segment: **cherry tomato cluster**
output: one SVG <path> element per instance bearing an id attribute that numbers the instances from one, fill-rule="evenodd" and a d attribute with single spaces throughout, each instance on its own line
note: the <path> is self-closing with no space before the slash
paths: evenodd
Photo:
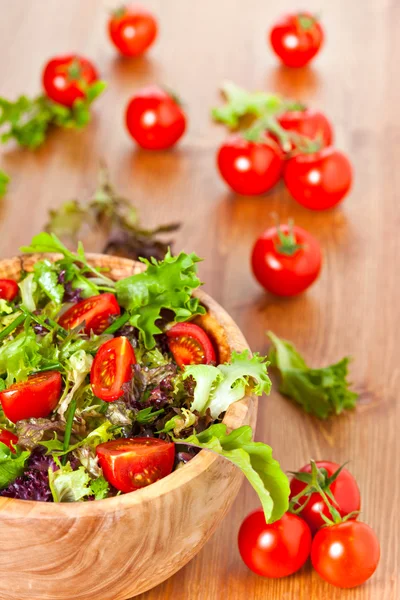
<path id="1" fill-rule="evenodd" d="M 322 578 L 333 585 L 343 588 L 353 588 L 363 583 L 372 576 L 378 564 L 380 556 L 380 547 L 376 535 L 369 526 L 356 520 L 360 509 L 360 495 L 358 486 L 354 478 L 347 469 L 329 461 L 313 461 L 294 474 L 291 482 L 290 509 L 282 518 L 271 524 L 266 523 L 263 511 L 259 509 L 247 516 L 240 527 L 238 538 L 239 551 L 244 562 L 256 574 L 270 578 L 279 578 L 293 574 L 301 568 L 310 556 L 313 567 Z"/>

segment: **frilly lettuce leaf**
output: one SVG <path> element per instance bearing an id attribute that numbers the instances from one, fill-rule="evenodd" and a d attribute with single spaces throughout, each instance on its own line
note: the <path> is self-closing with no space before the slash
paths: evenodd
<path id="1" fill-rule="evenodd" d="M 152 349 L 156 345 L 154 335 L 161 333 L 161 329 L 157 326 L 156 321 L 160 318 L 162 309 L 168 309 L 174 313 L 176 321 L 180 322 L 185 321 L 197 314 L 204 314 L 205 309 L 199 304 L 199 300 L 191 295 L 193 290 L 199 287 L 201 283 L 196 274 L 196 263 L 200 260 L 194 253 L 190 254 L 181 253 L 177 256 L 172 256 L 169 251 L 163 261 L 142 259 L 147 266 L 146 271 L 118 281 L 115 285 L 119 304 L 130 313 L 129 323 L 138 328 L 143 337 L 144 344 L 147 349 Z"/>
<path id="2" fill-rule="evenodd" d="M 65 388 L 66 392 L 60 402 L 57 412 L 63 420 L 70 403 L 74 396 L 74 395 L 83 383 L 90 372 L 93 361 L 93 356 L 81 349 L 73 353 L 66 362 L 67 376 L 67 383 Z M 70 388 L 68 386 L 72 384 Z"/>
<path id="3" fill-rule="evenodd" d="M 243 426 L 227 434 L 225 424 L 215 424 L 202 432 L 184 439 L 178 439 L 174 441 L 210 450 L 222 456 L 240 468 L 258 495 L 262 505 L 267 523 L 278 520 L 287 511 L 289 504 L 288 500 L 290 490 L 288 480 L 285 474 L 281 469 L 279 464 L 272 456 L 272 449 L 264 443 L 252 441 L 252 431 L 250 426 Z"/>
<path id="4" fill-rule="evenodd" d="M 194 400 L 191 406 L 192 411 L 196 410 L 202 415 L 209 409 L 213 419 L 217 419 L 221 413 L 227 410 L 230 405 L 244 397 L 247 387 L 253 394 L 260 395 L 270 392 L 271 383 L 267 373 L 268 362 L 265 357 L 259 356 L 256 352 L 251 358 L 248 351 L 244 350 L 241 354 L 233 352 L 230 363 L 222 364 L 217 367 L 210 365 L 190 365 L 185 367 L 183 378 L 193 377 L 196 382 L 194 394 Z"/>
<path id="5" fill-rule="evenodd" d="M 65 466 L 59 465 L 59 469 L 54 471 L 50 467 L 48 472 L 50 489 L 53 497 L 54 502 L 75 502 L 80 500 L 86 496 L 91 495 L 92 491 L 90 487 L 90 478 L 83 466 L 74 471 L 73 471 L 69 462 Z"/>
<path id="6" fill-rule="evenodd" d="M 19 476 L 23 474 L 24 470 L 25 464 L 30 455 L 30 451 L 21 451 L 17 446 L 14 453 L 10 448 L 4 444 L 0 442 L 0 489 L 5 488 Z"/>

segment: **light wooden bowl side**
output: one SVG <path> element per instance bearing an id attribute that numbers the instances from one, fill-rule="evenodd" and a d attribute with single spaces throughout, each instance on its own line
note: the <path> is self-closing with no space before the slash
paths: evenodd
<path id="1" fill-rule="evenodd" d="M 42 503 L 0 498 L 0 534 L 2 541 L 0 555 L 0 599 L 5 600 L 121 600 L 125 600 L 150 589 L 165 580 L 185 565 L 204 545 L 228 511 L 241 485 L 242 475 L 235 467 L 220 457 L 203 450 L 189 463 L 153 485 L 136 492 L 96 502 L 65 504 Z M 221 360 L 226 360 L 232 350 L 241 351 L 248 347 L 243 335 L 227 313 L 208 295 L 200 290 L 197 295 L 208 310 L 208 316 L 198 318 L 217 344 Z M 93 265 L 109 268 L 108 274 L 115 280 L 142 271 L 143 265 L 126 259 L 92 254 L 87 256 Z M 224 419 L 229 429 L 245 424 L 255 426 L 257 398 L 249 396 L 231 406 Z M 0 261 L 0 276 L 18 279 L 22 270 L 30 271 L 40 254 Z"/>

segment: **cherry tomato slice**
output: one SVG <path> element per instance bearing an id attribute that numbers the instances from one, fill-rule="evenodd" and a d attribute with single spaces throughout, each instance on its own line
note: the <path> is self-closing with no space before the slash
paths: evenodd
<path id="1" fill-rule="evenodd" d="M 19 290 L 18 285 L 14 280 L 8 279 L 0 279 L 0 298 L 4 299 L 8 301 L 12 301 L 17 295 Z"/>
<path id="2" fill-rule="evenodd" d="M 169 348 L 176 362 L 180 367 L 191 364 L 209 364 L 216 361 L 216 355 L 211 341 L 203 329 L 194 323 L 178 323 L 166 332 L 168 339 Z"/>
<path id="3" fill-rule="evenodd" d="M 272 138 L 268 139 L 268 143 L 250 141 L 239 135 L 232 135 L 223 143 L 218 152 L 217 159 L 217 166 L 222 177 L 232 190 L 239 194 L 246 195 L 258 195 L 268 192 L 279 180 L 282 173 L 283 155 L 279 146 Z"/>
<path id="4" fill-rule="evenodd" d="M 110 37 L 114 45 L 122 55 L 130 57 L 138 56 L 144 53 L 153 43 L 157 35 L 157 22 L 153 14 L 141 6 L 134 5 L 130 6 L 124 6 L 113 12 L 108 24 L 108 28 Z"/>
<path id="5" fill-rule="evenodd" d="M 128 104 L 126 111 L 126 125 L 129 132 L 133 139 L 143 148 L 149 150 L 160 150 L 169 148 L 175 144 L 182 136 L 186 127 L 186 117 L 181 107 L 175 99 L 164 90 L 156 86 L 148 86 L 138 91 Z"/>
<path id="6" fill-rule="evenodd" d="M 55 102 L 66 106 L 71 107 L 77 99 L 85 98 L 87 86 L 98 80 L 98 76 L 95 68 L 91 62 L 85 58 L 78 55 L 66 55 L 51 59 L 46 65 L 43 72 L 43 85 L 46 95 Z"/>
<path id="7" fill-rule="evenodd" d="M 89 335 L 92 330 L 96 335 L 101 333 L 110 325 L 110 317 L 116 315 L 120 315 L 120 308 L 114 295 L 110 293 L 106 293 L 88 298 L 77 303 L 68 309 L 58 320 L 59 324 L 66 329 L 73 329 L 85 321 L 85 327 L 84 331 Z"/>
<path id="8" fill-rule="evenodd" d="M 279 20 L 271 30 L 270 35 L 270 41 L 273 49 L 284 65 L 295 68 L 302 67 L 309 63 L 318 52 L 323 42 L 324 37 L 324 33 L 322 28 L 316 17 L 308 13 L 300 13 L 286 15 Z"/>
<path id="9" fill-rule="evenodd" d="M 266 523 L 264 514 L 262 510 L 256 510 L 245 518 L 240 528 L 238 538 L 239 551 L 244 562 L 255 573 L 262 576 L 272 578 L 286 577 L 300 569 L 307 559 L 310 553 L 312 536 L 308 525 L 299 517 L 290 513 L 285 513 L 281 519 L 270 524 Z"/>
<path id="10" fill-rule="evenodd" d="M 49 372 L 35 374 L 29 377 L 27 381 L 19 382 L 14 384 L 9 388 L 0 393 L 0 400 L 4 413 L 9 420 L 15 423 L 20 420 L 32 418 L 45 418 L 55 409 L 61 395 L 61 389 L 62 379 L 60 373 L 56 371 L 47 371 Z"/>
<path id="11" fill-rule="evenodd" d="M 278 296 L 293 296 L 303 292 L 317 279 L 321 268 L 322 256 L 319 242 L 309 232 L 295 225 L 293 231 L 296 243 L 300 246 L 293 254 L 286 254 L 281 251 L 277 228 L 273 227 L 267 230 L 257 239 L 253 248 L 251 260 L 253 273 L 258 282 L 269 292 Z M 281 225 L 280 229 L 283 234 L 287 235 L 290 230 L 288 225 Z"/>
<path id="12" fill-rule="evenodd" d="M 358 486 L 354 477 L 346 468 L 343 468 L 337 477 L 329 487 L 332 494 L 336 501 L 335 507 L 339 514 L 343 517 L 349 514 L 360 510 L 360 494 Z M 330 512 L 321 495 L 313 492 L 310 496 L 303 510 L 299 514 L 308 524 L 313 534 L 326 523 L 321 516 L 322 512 L 327 518 L 331 518 Z M 332 476 L 341 466 L 337 464 L 329 461 L 316 461 L 316 465 L 318 469 L 325 469 L 328 478 Z M 291 493 L 290 498 L 297 496 L 307 485 L 297 479 L 293 478 L 290 484 Z M 311 466 L 308 464 L 301 468 L 300 472 L 311 473 Z M 299 506 L 306 502 L 306 498 L 300 498 Z M 354 519 L 358 518 L 355 514 Z"/>
<path id="13" fill-rule="evenodd" d="M 0 429 L 0 442 L 4 444 L 9 447 L 12 452 L 15 453 L 15 451 L 14 447 L 18 442 L 18 437 L 13 433 L 9 431 L 4 429 Z"/>
<path id="14" fill-rule="evenodd" d="M 352 588 L 360 585 L 370 578 L 376 569 L 380 558 L 380 545 L 375 533 L 369 526 L 361 522 L 349 520 L 338 524 L 320 529 L 314 538 L 311 550 L 311 559 L 313 567 L 322 578 L 333 585 L 342 588 Z"/>
<path id="15" fill-rule="evenodd" d="M 125 493 L 137 490 L 155 482 L 171 473 L 174 465 L 175 445 L 156 438 L 130 438 L 115 440 L 98 445 L 96 451 L 102 469 L 106 480 L 117 489 Z"/>
<path id="16" fill-rule="evenodd" d="M 122 384 L 132 379 L 132 367 L 136 362 L 134 351 L 128 339 L 124 335 L 110 340 L 101 345 L 95 357 L 91 370 L 90 379 L 93 392 L 98 398 L 107 402 L 112 402 L 119 398 L 123 395 Z"/>

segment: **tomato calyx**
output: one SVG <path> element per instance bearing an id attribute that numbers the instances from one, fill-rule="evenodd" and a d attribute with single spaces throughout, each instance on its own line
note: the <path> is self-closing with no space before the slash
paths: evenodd
<path id="1" fill-rule="evenodd" d="M 279 244 L 276 244 L 276 249 L 278 253 L 288 256 L 292 256 L 301 249 L 303 248 L 303 245 L 297 243 L 296 238 L 294 232 L 294 223 L 293 219 L 288 219 L 288 234 L 283 231 L 278 219 L 276 227 L 277 235 L 279 240 Z"/>
<path id="2" fill-rule="evenodd" d="M 324 527 L 341 523 L 354 518 L 360 511 L 354 511 L 342 517 L 336 507 L 338 504 L 330 488 L 332 484 L 338 477 L 340 473 L 347 463 L 342 464 L 330 477 L 325 468 L 318 468 L 314 460 L 310 460 L 311 472 L 297 471 L 299 472 L 290 472 L 296 479 L 306 484 L 299 494 L 291 498 L 289 506 L 289 511 L 297 515 L 301 513 L 308 503 L 312 494 L 318 493 L 326 505 L 332 518 L 328 518 L 321 510 L 320 514 L 325 523 Z M 305 501 L 301 502 L 302 498 Z"/>
<path id="3" fill-rule="evenodd" d="M 160 85 L 160 88 L 170 97 L 172 101 L 176 103 L 178 106 L 183 108 L 185 106 L 184 103 L 178 93 L 176 92 L 168 86 L 164 85 Z"/>
<path id="4" fill-rule="evenodd" d="M 299 13 L 296 18 L 299 28 L 304 31 L 308 31 L 312 29 L 315 24 L 318 23 L 319 19 L 318 16 L 301 13 Z"/>
<path id="5" fill-rule="evenodd" d="M 67 80 L 70 81 L 76 81 L 80 82 L 82 78 L 82 68 L 78 60 L 74 59 L 71 63 L 67 68 Z"/>
<path id="6" fill-rule="evenodd" d="M 111 11 L 111 15 L 116 19 L 120 19 L 126 15 L 127 13 L 127 9 L 125 5 L 122 5 Z"/>

